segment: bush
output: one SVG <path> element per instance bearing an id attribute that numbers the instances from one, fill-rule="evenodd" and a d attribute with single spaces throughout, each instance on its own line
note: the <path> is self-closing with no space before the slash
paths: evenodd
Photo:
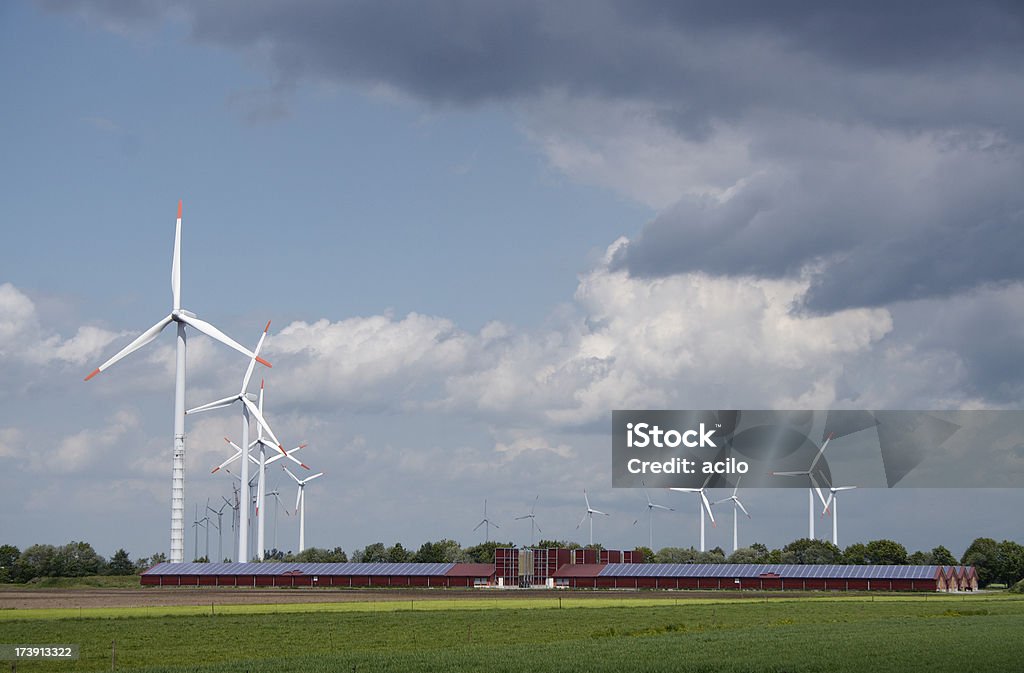
<path id="1" fill-rule="evenodd" d="M 1024 594 L 1024 578 L 1012 586 L 1009 590 L 1010 593 Z"/>

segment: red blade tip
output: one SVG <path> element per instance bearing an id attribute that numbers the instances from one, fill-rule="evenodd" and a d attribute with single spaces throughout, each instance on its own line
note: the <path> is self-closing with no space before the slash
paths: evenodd
<path id="1" fill-rule="evenodd" d="M 100 373 L 100 369 L 98 368 L 94 370 L 83 380 L 88 381 Z"/>
<path id="2" fill-rule="evenodd" d="M 220 466 L 216 467 L 211 470 L 211 474 L 216 472 L 219 471 L 220 467 L 218 467 Z"/>
<path id="3" fill-rule="evenodd" d="M 262 358 L 258 356 L 257 355 L 256 360 L 256 361 L 265 366 L 269 368 L 272 368 L 272 364 Z"/>
<path id="4" fill-rule="evenodd" d="M 182 215 L 182 200 L 179 200 L 177 212 L 177 219 L 181 219 Z"/>
<path id="5" fill-rule="evenodd" d="M 264 330 L 265 333 L 269 331 L 269 328 L 271 324 L 271 322 L 269 319 Z"/>
<path id="6" fill-rule="evenodd" d="M 302 467 L 307 470 L 310 470 L 309 466 L 305 465 L 304 463 L 300 463 L 301 467 Z"/>

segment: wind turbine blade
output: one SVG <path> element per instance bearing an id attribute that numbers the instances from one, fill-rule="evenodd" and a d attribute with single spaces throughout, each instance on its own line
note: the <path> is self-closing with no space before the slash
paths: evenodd
<path id="1" fill-rule="evenodd" d="M 659 505 L 655 504 L 651 504 L 653 508 L 659 509 L 667 511 L 674 511 L 674 509 L 669 507 Z"/>
<path id="2" fill-rule="evenodd" d="M 229 458 L 219 465 L 211 470 L 211 473 L 214 473 L 226 467 L 236 460 L 241 456 L 241 451 L 237 451 L 233 456 Z"/>
<path id="3" fill-rule="evenodd" d="M 301 485 L 302 482 L 286 467 L 281 468 L 293 479 L 296 483 Z"/>
<path id="4" fill-rule="evenodd" d="M 282 454 L 286 454 L 286 452 L 260 411 L 253 402 L 244 397 L 240 398 L 260 425 L 263 427 L 266 432 L 268 437 L 274 442 Z"/>
<path id="5" fill-rule="evenodd" d="M 733 494 L 734 498 L 737 495 L 740 482 L 741 478 L 742 480 L 742 475 L 741 475 L 737 477 L 737 479 Z"/>
<path id="6" fill-rule="evenodd" d="M 521 520 L 525 519 L 532 518 L 530 515 L 524 515 L 526 516 L 515 517 L 514 521 L 515 520 Z"/>
<path id="7" fill-rule="evenodd" d="M 301 483 L 300 484 L 298 491 L 296 500 L 295 511 L 298 512 L 300 508 L 301 501 L 303 493 L 303 489 Z"/>
<path id="8" fill-rule="evenodd" d="M 743 505 L 738 499 L 735 499 L 735 503 L 744 514 L 748 516 L 748 518 L 752 517 Z"/>
<path id="9" fill-rule="evenodd" d="M 213 325 L 200 319 L 179 313 L 178 318 L 199 331 L 247 356 L 268 367 L 272 366 L 270 363 L 256 355 L 233 340 Z"/>
<path id="10" fill-rule="evenodd" d="M 172 307 L 175 311 L 181 308 L 180 293 L 181 278 L 180 257 L 181 230 L 182 210 L 182 201 L 179 200 L 177 215 L 171 274 Z"/>
<path id="11" fill-rule="evenodd" d="M 832 490 L 837 491 L 842 491 L 853 490 L 859 487 L 855 486 L 846 486 L 844 487 L 836 487 Z"/>
<path id="12" fill-rule="evenodd" d="M 813 471 L 816 465 L 823 455 L 827 447 L 834 435 L 834 433 L 829 435 L 815 456 L 810 466 L 808 471 Z"/>
<path id="13" fill-rule="evenodd" d="M 246 373 L 243 379 L 241 390 L 242 395 L 246 392 L 257 360 L 272 321 L 268 321 L 249 362 Z M 259 407 L 262 411 L 263 391 L 263 383 L 261 382 L 259 401 Z"/>
<path id="14" fill-rule="evenodd" d="M 539 494 L 535 497 L 535 501 L 531 507 L 530 514 L 531 512 L 531 517 L 534 515 L 535 511 L 535 507 L 537 503 L 539 500 Z"/>
<path id="15" fill-rule="evenodd" d="M 826 514 L 830 514 L 829 508 L 834 497 L 834 492 L 830 492 L 829 496 L 824 504 L 824 507 L 821 516 L 825 516 Z"/>
<path id="16" fill-rule="evenodd" d="M 239 399 L 239 396 L 235 395 L 230 397 L 223 398 L 219 400 L 195 407 L 184 412 L 188 414 L 198 413 L 225 407 L 230 405 Z"/>
<path id="17" fill-rule="evenodd" d="M 649 496 L 649 494 L 646 488 L 644 481 L 642 481 L 642 488 L 643 490 L 649 507 L 653 506 L 653 504 Z"/>
<path id="18" fill-rule="evenodd" d="M 474 527 L 473 532 L 475 532 L 481 526 L 485 524 L 486 522 L 486 520 L 482 520 L 482 521 L 478 523 L 476 527 Z"/>
<path id="19" fill-rule="evenodd" d="M 320 472 L 318 473 L 308 477 L 302 481 L 303 485 L 321 476 L 323 476 L 324 472 Z"/>
<path id="20" fill-rule="evenodd" d="M 585 500 L 588 511 L 590 511 L 591 507 L 589 503 L 589 499 L 586 490 L 584 489 Z"/>
<path id="21" fill-rule="evenodd" d="M 727 498 L 711 502 L 711 505 L 716 505 L 733 500 L 733 497 L 729 497 Z"/>
<path id="22" fill-rule="evenodd" d="M 601 514 L 606 516 L 610 516 L 610 515 L 604 512 L 594 509 L 593 509 L 589 511 L 593 514 Z"/>
<path id="23" fill-rule="evenodd" d="M 820 487 L 813 475 L 814 474 L 807 474 L 813 487 L 823 505 L 826 503 L 826 502 Z"/>
<path id="24" fill-rule="evenodd" d="M 711 520 L 713 526 L 717 526 L 711 508 L 710 503 L 708 499 L 702 490 L 700 493 L 701 501 Z"/>
<path id="25" fill-rule="evenodd" d="M 539 526 L 536 526 L 536 528 L 537 532 L 542 533 L 542 531 Z"/>
<path id="26" fill-rule="evenodd" d="M 771 475 L 774 476 L 808 476 L 810 472 L 804 471 L 795 471 L 793 472 L 772 472 Z"/>
<path id="27" fill-rule="evenodd" d="M 496 528 L 500 529 L 500 525 L 496 524 L 498 523 L 491 522 L 490 525 Z"/>
<path id="28" fill-rule="evenodd" d="M 690 493 L 695 493 L 700 491 L 701 489 L 690 488 L 678 487 L 670 487 L 669 490 L 672 491 Z"/>
<path id="29" fill-rule="evenodd" d="M 583 522 L 586 520 L 587 514 L 589 514 L 589 509 L 588 512 L 584 514 L 579 523 L 577 524 L 576 529 L 579 529 Z"/>
<path id="30" fill-rule="evenodd" d="M 148 329 L 120 351 L 97 368 L 83 380 L 88 381 L 120 360 L 153 341 L 160 332 L 169 324 L 173 321 L 173 318 L 169 315 Z"/>

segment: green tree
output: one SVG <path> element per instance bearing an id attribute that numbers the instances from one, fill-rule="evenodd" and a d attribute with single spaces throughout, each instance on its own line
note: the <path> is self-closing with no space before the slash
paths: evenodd
<path id="1" fill-rule="evenodd" d="M 573 550 L 581 548 L 579 543 L 561 540 L 545 540 L 538 541 L 536 548 L 548 549 L 549 548 L 557 548 Z"/>
<path id="2" fill-rule="evenodd" d="M 21 582 L 26 582 L 37 577 L 57 576 L 59 568 L 56 559 L 56 546 L 45 544 L 37 544 L 26 548 L 21 554 L 15 565 L 15 580 Z"/>
<path id="3" fill-rule="evenodd" d="M 932 565 L 957 565 L 956 559 L 946 547 L 939 545 L 932 549 L 930 554 Z"/>
<path id="4" fill-rule="evenodd" d="M 135 571 L 135 565 L 131 560 L 127 551 L 122 548 L 117 550 L 111 558 L 109 565 L 109 571 L 111 575 L 132 575 Z"/>
<path id="5" fill-rule="evenodd" d="M 765 562 L 762 560 L 768 554 L 762 555 L 760 551 L 756 550 L 751 547 L 740 547 L 727 558 L 727 563 L 738 564 L 759 564 Z"/>
<path id="6" fill-rule="evenodd" d="M 409 562 L 413 556 L 412 552 L 404 548 L 400 542 L 396 542 L 394 546 L 387 548 L 387 557 L 389 562 L 400 563 Z"/>
<path id="7" fill-rule="evenodd" d="M 495 558 L 495 550 L 498 548 L 506 548 L 516 546 L 511 542 L 503 542 L 489 541 L 466 549 L 465 552 L 473 563 L 493 563 Z"/>
<path id="8" fill-rule="evenodd" d="M 805 538 L 801 538 L 790 543 L 781 550 L 781 562 L 787 564 L 831 564 L 840 563 L 842 559 L 842 551 L 829 541 Z"/>
<path id="9" fill-rule="evenodd" d="M 0 547 L 0 583 L 7 583 L 15 581 L 16 564 L 21 554 L 20 550 L 14 545 L 5 544 Z"/>
<path id="10" fill-rule="evenodd" d="M 645 563 L 651 563 L 655 562 L 655 553 L 649 547 L 643 546 L 639 546 L 634 549 L 634 552 L 642 554 Z"/>
<path id="11" fill-rule="evenodd" d="M 998 545 L 994 539 L 981 537 L 975 539 L 963 554 L 961 561 L 962 565 L 974 566 L 977 572 L 979 586 L 983 587 L 998 580 L 999 572 L 999 560 Z"/>
<path id="12" fill-rule="evenodd" d="M 934 565 L 932 561 L 932 555 L 928 553 L 919 550 L 915 552 L 908 557 L 908 563 L 911 565 Z"/>
<path id="13" fill-rule="evenodd" d="M 874 565 L 903 565 L 907 563 L 908 557 L 906 548 L 901 544 L 889 539 L 880 539 L 868 542 L 866 546 L 866 558 L 868 563 Z"/>
<path id="14" fill-rule="evenodd" d="M 365 563 L 379 563 L 388 561 L 388 554 L 386 546 L 381 542 L 371 543 L 360 552 L 353 553 L 353 560 Z"/>
<path id="15" fill-rule="evenodd" d="M 843 562 L 847 564 L 860 565 L 864 565 L 868 564 L 868 555 L 867 546 L 863 543 L 858 542 L 850 545 L 843 551 Z"/>
<path id="16" fill-rule="evenodd" d="M 997 545 L 997 562 L 998 582 L 1011 586 L 1024 578 L 1024 547 L 1014 541 L 1004 540 Z"/>
<path id="17" fill-rule="evenodd" d="M 681 564 L 692 563 L 697 553 L 693 548 L 666 547 L 658 551 L 656 555 L 657 563 L 670 563 Z"/>

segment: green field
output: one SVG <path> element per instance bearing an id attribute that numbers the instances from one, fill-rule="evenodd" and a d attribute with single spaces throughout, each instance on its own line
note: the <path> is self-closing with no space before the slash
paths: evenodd
<path id="1" fill-rule="evenodd" d="M 573 608 L 558 609 L 556 600 L 439 601 L 262 606 L 217 606 L 214 613 L 150 616 L 133 609 L 105 609 L 102 616 L 44 615 L 44 611 L 4 610 L 0 619 L 0 643 L 76 643 L 82 647 L 78 662 L 18 662 L 18 671 L 111 671 L 111 642 L 116 642 L 117 670 L 258 672 L 305 671 L 692 671 L 1016 671 L 1024 669 L 1024 600 L 1001 596 L 944 597 L 884 597 L 702 601 L 680 600 L 625 606 L 621 599 L 562 601 Z"/>

